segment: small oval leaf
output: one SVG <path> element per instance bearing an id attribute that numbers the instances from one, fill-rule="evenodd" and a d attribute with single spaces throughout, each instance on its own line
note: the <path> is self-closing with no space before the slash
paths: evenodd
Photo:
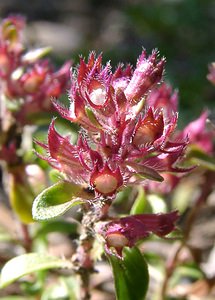
<path id="1" fill-rule="evenodd" d="M 136 164 L 131 162 L 127 163 L 127 164 L 132 171 L 132 168 L 135 172 L 136 173 L 135 176 L 144 179 L 148 179 L 160 182 L 162 182 L 164 179 L 156 170 L 150 167 L 144 165 Z"/>
<path id="2" fill-rule="evenodd" d="M 29 254 L 24 254 L 16 257 L 7 262 L 1 271 L 0 288 L 4 288 L 10 284 L 23 276 L 24 276 L 33 272 L 49 269 L 58 268 L 68 268 L 72 267 L 72 263 L 68 261 L 54 256 L 47 255 L 43 253 L 27 253 Z"/>
<path id="3" fill-rule="evenodd" d="M 33 203 L 32 212 L 33 218 L 36 220 L 47 220 L 59 216 L 63 214 L 72 207 L 85 202 L 93 198 L 94 194 L 90 191 L 86 190 L 84 186 L 69 182 L 65 181 L 57 183 L 50 187 L 45 190 L 37 196 Z"/>
<path id="4" fill-rule="evenodd" d="M 131 248 L 124 248 L 123 252 L 124 252 L 123 260 L 120 259 L 113 255 L 109 255 L 109 258 L 113 271 L 115 285 L 116 295 L 117 300 L 141 300 L 145 299 L 145 297 L 148 287 L 149 276 L 148 273 L 148 268 L 144 258 L 138 248 L 135 247 Z"/>

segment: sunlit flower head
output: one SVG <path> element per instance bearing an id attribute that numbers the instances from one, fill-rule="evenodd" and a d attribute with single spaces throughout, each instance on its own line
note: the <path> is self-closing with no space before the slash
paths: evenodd
<path id="1" fill-rule="evenodd" d="M 55 106 L 63 118 L 79 124 L 81 128 L 76 146 L 72 144 L 69 137 L 62 136 L 57 132 L 53 121 L 50 127 L 48 137 L 48 144 L 39 143 L 46 151 L 48 155 L 42 157 L 54 167 L 65 174 L 66 178 L 71 181 L 88 185 L 98 197 L 115 197 L 116 193 L 125 186 L 143 183 L 147 179 L 158 181 L 163 181 L 162 172 L 182 172 L 187 171 L 176 166 L 183 156 L 187 142 L 187 138 L 174 140 L 173 136 L 177 123 L 177 112 L 173 110 L 170 117 L 157 104 L 155 107 L 147 105 L 146 99 L 155 85 L 161 81 L 165 61 L 162 57 L 159 61 L 158 52 L 154 52 L 148 58 L 144 50 L 138 59 L 136 67 L 119 65 L 115 72 L 111 72 L 111 66 L 109 62 L 103 67 L 102 62 L 102 55 L 96 57 L 95 53 L 91 53 L 86 63 L 81 57 L 79 66 L 73 70 L 71 78 L 70 96 L 70 108 L 63 107 L 59 102 L 55 102 Z M 167 98 L 171 98 L 171 91 L 167 91 Z"/>

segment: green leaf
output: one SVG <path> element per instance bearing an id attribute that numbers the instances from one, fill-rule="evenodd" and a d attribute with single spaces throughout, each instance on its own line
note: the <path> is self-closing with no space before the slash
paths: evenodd
<path id="1" fill-rule="evenodd" d="M 182 213 L 186 211 L 190 205 L 190 199 L 192 199 L 194 192 L 195 194 L 196 186 L 196 180 L 195 180 L 191 177 L 185 179 L 187 180 L 182 180 L 176 187 L 172 193 L 171 198 L 172 208 L 175 209 L 179 210 L 180 213 Z"/>
<path id="2" fill-rule="evenodd" d="M 27 224 L 33 222 L 31 208 L 32 210 L 32 205 L 34 197 L 35 196 L 33 191 L 28 181 L 24 178 L 26 175 L 25 171 L 21 166 L 19 172 L 20 172 L 19 177 L 14 171 L 14 175 L 11 171 L 9 194 L 10 198 L 10 203 L 13 210 L 21 221 L 23 222 L 21 223 Z"/>
<path id="3" fill-rule="evenodd" d="M 196 265 L 195 264 L 191 265 L 186 265 L 178 266 L 175 270 L 172 277 L 170 282 L 170 286 L 173 287 L 177 285 L 184 280 L 188 280 L 192 282 L 195 281 L 199 280 L 204 278 L 204 274 L 200 268 Z"/>
<path id="4" fill-rule="evenodd" d="M 58 180 L 62 180 L 64 179 L 63 174 L 59 172 L 59 171 L 55 169 L 51 169 L 49 172 L 49 178 L 52 183 L 56 183 L 60 181 Z"/>
<path id="5" fill-rule="evenodd" d="M 50 187 L 46 189 L 41 193 L 37 196 L 33 203 L 32 212 L 33 218 L 36 220 L 47 220 L 59 216 L 63 214 L 72 207 L 81 204 L 95 197 L 93 194 L 85 189 L 82 185 L 75 184 L 70 182 L 63 181 L 57 183 Z"/>
<path id="6" fill-rule="evenodd" d="M 130 214 L 134 215 L 135 214 L 150 213 L 152 212 L 152 209 L 147 200 L 145 192 L 143 187 L 142 186 L 138 186 L 137 189 L 138 189 L 138 193 L 136 198 L 134 202 L 130 211 Z"/>
<path id="7" fill-rule="evenodd" d="M 147 200 L 152 210 L 152 213 L 166 213 L 167 211 L 167 205 L 165 200 L 161 195 L 155 194 L 150 194 L 148 195 L 147 196 Z"/>
<path id="8" fill-rule="evenodd" d="M 156 181 L 161 182 L 164 180 L 162 176 L 161 176 L 155 171 L 149 168 L 144 167 L 145 169 L 144 171 L 139 173 L 135 174 L 136 177 L 143 179 L 148 179 Z"/>
<path id="9" fill-rule="evenodd" d="M 98 128 L 100 129 L 102 128 L 97 119 L 96 118 L 96 117 L 92 110 L 87 107 L 86 106 L 85 111 L 87 115 L 87 116 L 92 123 L 94 125 Z"/>
<path id="10" fill-rule="evenodd" d="M 27 253 L 29 254 L 24 254 L 16 257 L 7 262 L 1 271 L 0 288 L 3 288 L 7 286 L 18 279 L 24 276 L 33 272 L 49 269 L 58 268 L 69 268 L 72 266 L 70 262 L 66 260 L 58 258 L 58 257 L 47 255 L 44 253 Z"/>
<path id="11" fill-rule="evenodd" d="M 202 150 L 198 148 L 193 146 L 189 151 L 187 157 L 189 160 L 190 158 L 191 163 L 195 165 L 195 164 L 205 168 L 212 171 L 215 171 L 215 158 L 202 151 Z"/>
<path id="12" fill-rule="evenodd" d="M 127 203 L 129 199 L 130 194 L 131 194 L 132 189 L 129 185 L 128 187 L 125 187 L 122 191 L 118 192 L 115 200 L 115 204 L 120 205 L 122 205 L 124 208 L 125 204 L 126 203 Z"/>
<path id="13" fill-rule="evenodd" d="M 177 268 L 176 272 L 178 272 L 178 274 L 182 277 L 189 277 L 195 280 L 201 279 L 204 278 L 204 274 L 203 274 L 202 270 L 194 266 L 184 265 L 185 266 L 181 266 Z"/>
<path id="14" fill-rule="evenodd" d="M 148 287 L 149 276 L 148 273 L 148 268 L 144 258 L 138 248 L 134 247 L 132 249 L 128 248 L 124 248 L 124 255 L 122 260 L 113 255 L 109 255 L 109 259 L 112 266 L 114 278 L 116 292 L 116 296 L 117 300 L 141 300 L 145 299 L 145 297 Z"/>

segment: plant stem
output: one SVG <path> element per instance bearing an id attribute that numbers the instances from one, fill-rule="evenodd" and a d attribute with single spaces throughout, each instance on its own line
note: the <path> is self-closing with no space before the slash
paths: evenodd
<path id="1" fill-rule="evenodd" d="M 24 243 L 23 245 L 27 253 L 31 252 L 32 248 L 32 238 L 30 237 L 28 225 L 21 223 L 20 226 L 21 224 L 21 228 L 23 236 Z"/>
<path id="2" fill-rule="evenodd" d="M 72 259 L 76 267 L 76 272 L 80 275 L 82 283 L 82 291 L 81 300 L 88 300 L 91 298 L 90 291 L 90 275 L 95 272 L 94 265 L 94 260 L 92 257 L 92 250 L 95 239 L 94 229 L 95 223 L 102 219 L 107 218 L 108 212 L 111 203 L 108 199 L 104 201 L 102 200 L 95 202 L 97 203 L 89 204 L 89 203 L 84 206 L 83 207 L 84 212 L 82 220 L 82 232 L 79 239 L 79 244 L 75 253 Z"/>

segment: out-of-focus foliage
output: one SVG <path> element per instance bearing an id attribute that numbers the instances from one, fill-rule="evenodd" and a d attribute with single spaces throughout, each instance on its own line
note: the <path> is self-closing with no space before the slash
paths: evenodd
<path id="1" fill-rule="evenodd" d="M 215 19 L 214 6 L 214 1 L 178 0 L 180 1 L 153 1 L 147 4 L 148 1 L 137 1 L 140 3 L 128 5 L 125 11 L 128 18 L 132 24 L 136 37 L 142 37 L 143 44 L 152 47 L 157 46 L 160 51 L 168 57 L 167 70 L 167 76 L 180 91 L 181 99 L 181 104 L 186 110 L 191 109 L 198 110 L 198 104 L 202 105 L 206 96 L 208 101 L 213 100 L 208 93 L 210 89 L 205 77 L 208 63 L 213 60 L 215 48 L 215 42 L 213 38 L 215 31 L 213 24 Z"/>

